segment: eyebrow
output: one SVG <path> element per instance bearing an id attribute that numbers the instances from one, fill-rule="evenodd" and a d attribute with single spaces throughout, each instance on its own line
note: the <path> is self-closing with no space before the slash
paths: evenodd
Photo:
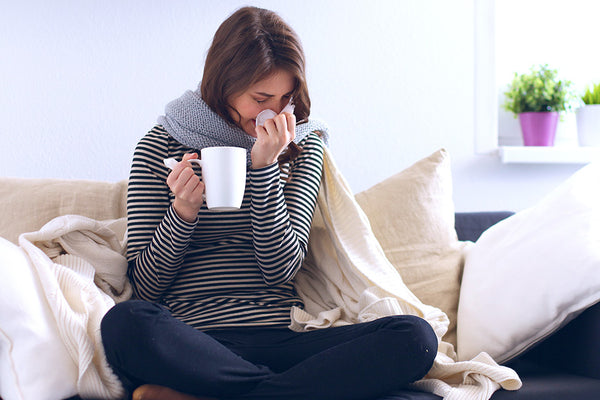
<path id="1" fill-rule="evenodd" d="M 264 92 L 255 92 L 256 96 L 257 95 L 263 96 L 269 98 L 275 97 L 275 95 L 266 93 Z M 288 95 L 292 95 L 294 91 L 294 90 L 291 91 L 285 94 L 286 96 Z"/>

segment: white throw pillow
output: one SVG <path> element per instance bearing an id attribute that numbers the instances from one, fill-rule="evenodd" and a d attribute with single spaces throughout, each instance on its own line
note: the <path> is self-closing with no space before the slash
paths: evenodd
<path id="1" fill-rule="evenodd" d="M 6 400 L 53 400 L 71 397 L 77 394 L 76 384 L 78 376 L 77 368 L 60 337 L 56 323 L 46 302 L 42 287 L 36 273 L 24 251 L 7 240 L 0 238 L 0 397 Z"/>
<path id="2" fill-rule="evenodd" d="M 458 316 L 458 355 L 461 360 L 469 359 L 484 350 L 498 362 L 507 362 L 557 330 L 588 307 L 600 301 L 600 163 L 585 166 L 535 206 L 520 212 L 488 229 L 467 253 L 461 288 Z"/>

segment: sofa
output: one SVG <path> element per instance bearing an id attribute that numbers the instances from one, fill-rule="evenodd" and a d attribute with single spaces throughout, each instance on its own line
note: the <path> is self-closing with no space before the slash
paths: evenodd
<path id="1" fill-rule="evenodd" d="M 572 179 L 531 209 L 517 212 L 504 211 L 458 212 L 454 210 L 449 153 L 442 149 L 355 196 L 382 248 L 407 285 L 419 299 L 444 311 L 451 322 L 443 340 L 453 345 L 460 359 L 471 358 L 470 350 L 489 352 L 498 362 L 515 370 L 523 383 L 519 390 L 498 390 L 490 397 L 494 400 L 600 399 L 600 346 L 596 340 L 600 334 L 600 294 L 592 268 L 600 268 L 600 259 L 593 245 L 598 238 L 600 226 L 584 226 L 593 246 L 583 248 L 563 243 L 578 254 L 586 253 L 584 278 L 572 284 L 581 286 L 587 297 L 577 296 L 576 304 L 554 304 L 554 296 L 544 292 L 545 282 L 530 284 L 525 270 L 520 276 L 535 295 L 525 301 L 519 298 L 518 285 L 511 286 L 513 272 L 495 266 L 524 269 L 519 264 L 497 256 L 490 261 L 490 254 L 517 254 L 527 260 L 529 248 L 536 248 L 536 239 L 526 239 L 518 235 L 529 235 L 528 229 L 547 231 L 553 236 L 580 237 L 573 233 L 585 224 L 597 222 L 599 200 L 588 181 L 598 178 L 597 169 Z M 6 253 L 22 255 L 23 239 L 39 237 L 26 233 L 42 231 L 47 226 L 74 215 L 101 222 L 101 229 L 111 232 L 112 237 L 97 239 L 115 244 L 115 257 L 121 257 L 125 249 L 126 182 L 104 182 L 79 180 L 0 178 L 0 201 L 6 206 L 0 224 L 0 329 L 0 394 L 4 400 L 102 398 L 82 391 L 81 366 L 72 366 L 60 335 L 47 314 L 46 305 L 39 305 L 28 291 L 40 290 L 39 276 L 31 273 L 19 275 L 29 264 L 12 264 Z M 522 310 L 526 318 L 536 320 L 537 325 L 523 329 L 521 323 L 506 325 L 506 332 L 494 326 L 494 336 L 481 327 L 477 328 L 478 318 L 487 325 L 506 323 L 499 316 L 505 309 L 498 293 L 512 292 L 504 301 L 519 310 L 510 309 L 509 318 Z M 410 387 L 379 400 L 434 400 L 442 397 Z M 552 268 L 553 260 L 560 260 L 560 246 L 549 246 L 539 258 L 543 268 Z M 55 262 L 60 264 L 67 245 L 49 242 L 34 244 L 56 254 Z M 94 348 L 87 365 L 92 373 L 102 349 Z M 568 278 L 580 274 L 570 272 L 557 278 L 562 286 L 569 286 Z M 487 310 L 495 307 L 495 302 L 500 304 L 493 313 L 482 314 L 480 305 L 485 304 Z M 87 327 L 102 316 L 86 315 Z M 506 243 L 498 237 L 516 237 L 519 243 Z M 584 197 L 590 201 L 573 205 L 573 197 Z M 110 308 L 110 298 L 101 297 L 105 310 Z M 526 263 L 532 270 L 536 268 L 536 260 Z M 524 311 L 535 306 L 533 315 Z M 92 273 L 91 280 L 97 284 L 97 277 Z M 485 288 L 483 293 L 471 288 Z M 98 325 L 92 325 L 91 336 Z M 509 245 L 516 250 L 507 251 Z"/>

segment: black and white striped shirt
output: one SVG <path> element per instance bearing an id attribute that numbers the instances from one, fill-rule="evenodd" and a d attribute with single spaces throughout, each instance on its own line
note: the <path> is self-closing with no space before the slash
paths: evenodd
<path id="1" fill-rule="evenodd" d="M 301 306 L 302 302 L 295 292 L 292 281 L 306 254 L 309 232 L 321 179 L 324 143 L 316 133 L 309 134 L 300 144 L 302 151 L 293 164 L 293 173 L 290 181 L 285 181 L 277 163 L 263 168 L 248 170 L 243 204 L 239 211 L 218 212 L 210 211 L 203 205 L 194 224 L 180 219 L 172 207 L 174 197 L 165 183 L 169 172 L 162 160 L 171 156 L 180 160 L 185 153 L 196 151 L 177 142 L 160 126 L 156 126 L 139 141 L 134 154 L 127 195 L 129 275 L 136 297 L 165 305 L 177 318 L 201 330 L 245 326 L 287 326 L 290 322 L 290 306 Z"/>

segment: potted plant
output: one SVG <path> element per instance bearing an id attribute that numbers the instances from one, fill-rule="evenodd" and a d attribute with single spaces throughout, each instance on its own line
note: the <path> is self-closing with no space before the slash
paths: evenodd
<path id="1" fill-rule="evenodd" d="M 514 114 L 519 120 L 523 136 L 523 142 L 525 146 L 553 146 L 559 117 L 559 112 L 572 109 L 573 96 L 572 85 L 571 81 L 559 79 L 557 70 L 549 68 L 547 64 L 531 67 L 529 73 L 520 74 L 515 73 L 513 80 L 505 93 L 506 99 L 503 107 Z"/>
<path id="2" fill-rule="evenodd" d="M 600 82 L 587 87 L 581 99 L 585 105 L 577 109 L 576 119 L 577 123 L 578 139 L 580 146 L 600 146 Z"/>

